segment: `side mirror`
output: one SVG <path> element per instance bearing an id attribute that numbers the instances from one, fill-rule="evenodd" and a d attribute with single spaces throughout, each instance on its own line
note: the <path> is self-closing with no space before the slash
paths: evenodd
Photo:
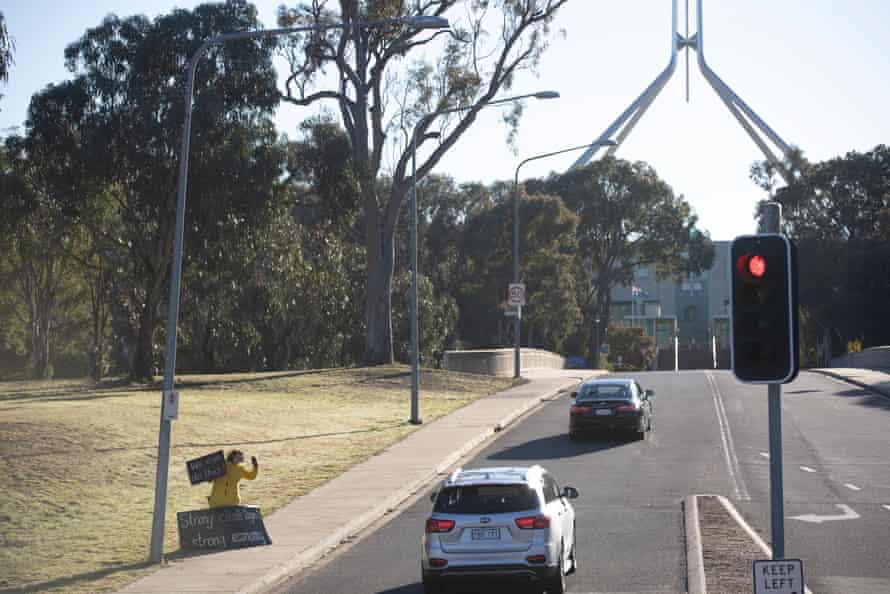
<path id="1" fill-rule="evenodd" d="M 571 392 L 570 396 L 572 399 L 576 398 L 578 393 L 576 391 L 572 391 L 574 392 Z"/>
<path id="2" fill-rule="evenodd" d="M 655 394 L 654 390 L 649 389 L 644 391 L 647 398 L 652 398 L 656 395 Z"/>
<path id="3" fill-rule="evenodd" d="M 569 499 L 577 499 L 579 496 L 579 491 L 573 487 L 568 486 L 563 489 L 562 497 Z"/>

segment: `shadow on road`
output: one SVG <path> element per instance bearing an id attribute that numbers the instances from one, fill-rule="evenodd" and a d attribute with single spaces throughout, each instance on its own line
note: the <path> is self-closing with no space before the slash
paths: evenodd
<path id="1" fill-rule="evenodd" d="M 882 409 L 886 411 L 890 411 L 890 398 L 876 394 L 865 389 L 851 389 L 849 390 L 835 392 L 834 395 L 850 398 L 859 398 L 857 404 L 869 407 Z"/>
<path id="2" fill-rule="evenodd" d="M 449 594 L 522 594 L 542 591 L 539 586 L 537 588 L 530 584 L 520 584 L 508 582 L 504 583 L 490 582 L 486 581 L 484 585 L 458 584 L 447 584 L 445 592 Z M 424 589 L 421 583 L 414 583 L 384 590 L 376 592 L 375 594 L 424 594 Z"/>
<path id="3" fill-rule="evenodd" d="M 529 441 L 518 445 L 511 446 L 488 457 L 493 460 L 524 460 L 533 461 L 575 457 L 626 445 L 629 441 L 622 436 L 608 435 L 582 438 L 578 441 L 571 441 L 567 434 L 559 434 Z"/>

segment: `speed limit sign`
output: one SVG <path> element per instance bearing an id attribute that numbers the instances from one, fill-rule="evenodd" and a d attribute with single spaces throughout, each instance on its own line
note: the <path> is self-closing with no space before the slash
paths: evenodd
<path id="1" fill-rule="evenodd" d="M 512 307 L 524 306 L 526 304 L 525 293 L 525 285 L 520 283 L 510 284 L 508 291 L 508 304 Z"/>

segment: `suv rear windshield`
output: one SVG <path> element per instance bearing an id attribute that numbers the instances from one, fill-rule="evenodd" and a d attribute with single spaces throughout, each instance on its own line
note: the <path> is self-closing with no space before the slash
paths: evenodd
<path id="1" fill-rule="evenodd" d="M 434 511 L 438 513 L 453 514 L 486 514 L 511 513 L 535 509 L 539 506 L 538 498 L 534 490 L 523 484 L 513 485 L 492 485 L 456 486 L 443 489 L 439 494 L 435 502 Z"/>
<path id="2" fill-rule="evenodd" d="M 631 400 L 631 392 L 628 386 L 623 384 L 596 384 L 590 385 L 582 386 L 577 396 L 577 401 L 604 400 Z"/>

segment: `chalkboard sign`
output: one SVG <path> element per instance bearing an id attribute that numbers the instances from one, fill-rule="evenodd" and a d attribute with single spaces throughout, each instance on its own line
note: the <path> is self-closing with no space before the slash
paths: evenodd
<path id="1" fill-rule="evenodd" d="M 218 451 L 186 462 L 189 478 L 192 485 L 213 480 L 226 474 L 226 462 L 223 450 Z"/>
<path id="2" fill-rule="evenodd" d="M 180 540 L 180 547 L 184 550 L 225 550 L 272 544 L 265 527 L 260 509 L 256 507 L 244 506 L 223 507 L 182 512 L 176 513 Z"/>

